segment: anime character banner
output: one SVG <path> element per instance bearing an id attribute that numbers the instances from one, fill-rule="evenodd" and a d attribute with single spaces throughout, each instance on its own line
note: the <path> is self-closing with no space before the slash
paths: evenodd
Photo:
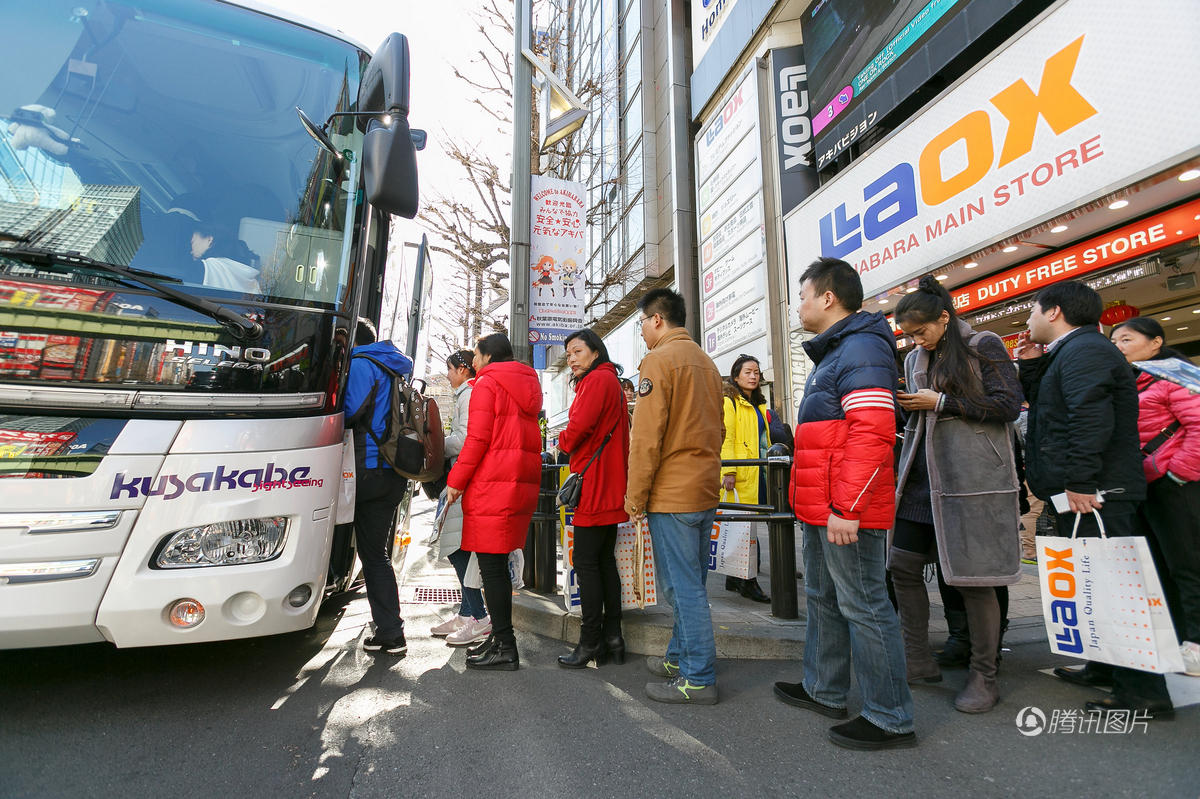
<path id="1" fill-rule="evenodd" d="M 530 254 L 530 344 L 560 344 L 568 334 L 583 327 L 585 290 L 584 269 L 586 262 L 585 232 L 586 228 L 583 184 L 534 174 L 531 181 L 532 191 Z"/>

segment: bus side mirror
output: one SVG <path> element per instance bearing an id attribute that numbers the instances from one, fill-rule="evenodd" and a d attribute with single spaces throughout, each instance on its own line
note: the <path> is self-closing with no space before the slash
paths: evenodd
<path id="1" fill-rule="evenodd" d="M 389 126 L 374 118 L 360 117 L 360 123 L 366 125 L 363 149 L 363 167 L 367 198 L 372 205 L 388 213 L 411 219 L 417 214 L 419 196 L 415 141 L 408 122 L 410 73 L 408 41 L 402 34 L 392 33 L 385 39 L 367 66 L 358 92 L 358 111 L 390 115 L 391 121 Z"/>

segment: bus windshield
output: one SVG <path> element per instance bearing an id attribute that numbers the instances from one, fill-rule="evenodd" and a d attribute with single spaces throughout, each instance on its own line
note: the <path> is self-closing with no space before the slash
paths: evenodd
<path id="1" fill-rule="evenodd" d="M 335 111 L 352 111 L 367 55 L 352 45 L 322 33 L 220 2 L 172 0 L 0 0 L 5 26 L 0 57 L 0 242 L 77 254 L 166 276 L 193 291 L 218 298 L 335 309 L 349 302 L 350 259 L 361 137 L 351 118 L 339 118 L 328 133 L 346 159 L 335 159 L 315 142 L 297 120 L 297 106 L 319 122 Z"/>

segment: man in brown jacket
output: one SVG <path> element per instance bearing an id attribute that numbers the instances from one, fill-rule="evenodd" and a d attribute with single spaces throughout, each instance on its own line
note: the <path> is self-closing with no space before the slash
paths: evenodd
<path id="1" fill-rule="evenodd" d="M 659 583 L 674 612 L 674 629 L 665 657 L 646 660 L 651 672 L 670 681 L 647 683 L 646 692 L 651 699 L 667 703 L 716 704 L 715 645 L 705 583 L 708 572 L 710 535 L 719 498 L 721 445 L 723 437 L 721 376 L 712 361 L 683 329 L 686 319 L 682 296 L 663 288 L 647 293 L 640 302 L 641 333 L 649 351 L 641 363 L 638 397 L 634 412 L 625 509 L 636 521 L 645 515 L 650 528 Z"/>

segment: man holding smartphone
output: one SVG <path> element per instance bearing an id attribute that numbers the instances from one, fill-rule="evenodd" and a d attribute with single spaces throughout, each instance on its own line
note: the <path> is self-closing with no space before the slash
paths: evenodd
<path id="1" fill-rule="evenodd" d="M 1079 536 L 1099 535 L 1098 514 L 1109 537 L 1136 535 L 1137 504 L 1147 496 L 1137 427 L 1138 401 L 1135 379 L 1122 353 L 1097 329 L 1104 304 L 1096 292 L 1081 282 L 1069 281 L 1046 287 L 1036 294 L 1026 333 L 1017 346 L 1022 386 L 1029 405 L 1026 445 L 1026 476 L 1030 489 L 1041 499 L 1055 503 L 1059 531 L 1071 531 L 1079 514 Z M 1171 718 L 1174 710 L 1162 675 L 1090 662 L 1082 669 L 1055 668 L 1057 677 L 1081 685 L 1113 687 L 1113 696 L 1086 703 L 1088 709 L 1146 711 L 1159 718 Z"/>

